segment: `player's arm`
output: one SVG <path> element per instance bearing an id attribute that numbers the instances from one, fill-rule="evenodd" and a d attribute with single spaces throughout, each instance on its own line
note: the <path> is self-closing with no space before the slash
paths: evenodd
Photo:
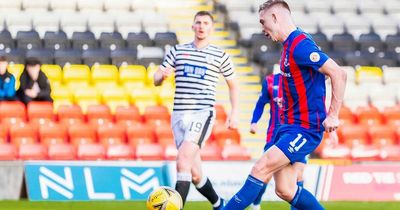
<path id="1" fill-rule="evenodd" d="M 229 88 L 229 92 L 231 107 L 231 112 L 226 122 L 227 127 L 233 129 L 237 128 L 238 118 L 238 97 L 239 99 L 238 92 L 239 86 L 235 76 L 235 72 L 233 67 L 233 63 L 229 55 L 225 53 L 224 52 L 221 65 L 220 70 L 226 81 Z"/>
<path id="2" fill-rule="evenodd" d="M 162 84 L 163 80 L 167 78 L 169 76 L 174 72 L 175 72 L 175 56 L 176 46 L 174 47 L 172 47 L 170 51 L 166 54 L 162 63 L 158 68 L 153 77 L 154 77 L 154 84 L 155 86 L 159 86 Z"/>
<path id="3" fill-rule="evenodd" d="M 332 97 L 329 109 L 326 120 L 324 121 L 324 125 L 325 129 L 329 132 L 336 130 L 339 124 L 339 112 L 343 101 L 346 84 L 347 77 L 347 73 L 331 59 L 328 59 L 325 63 L 320 69 L 320 72 L 326 75 L 331 78 L 332 92 Z"/>
<path id="4" fill-rule="evenodd" d="M 227 84 L 229 88 L 229 92 L 231 107 L 231 112 L 227 121 L 227 123 L 228 127 L 233 129 L 237 128 L 238 116 L 238 92 L 239 86 L 237 81 L 235 77 L 234 79 L 227 80 Z"/>
<path id="5" fill-rule="evenodd" d="M 255 134 L 257 131 L 257 124 L 263 113 L 265 105 L 270 102 L 270 99 L 268 93 L 268 84 L 266 80 L 264 80 L 262 84 L 262 88 L 261 93 L 256 104 L 255 108 L 254 108 L 252 117 L 250 129 L 250 133 L 251 133 Z"/>

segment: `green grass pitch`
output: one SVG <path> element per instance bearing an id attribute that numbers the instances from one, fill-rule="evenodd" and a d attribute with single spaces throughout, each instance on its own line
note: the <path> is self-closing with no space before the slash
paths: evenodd
<path id="1" fill-rule="evenodd" d="M 0 201 L 0 209 L 9 210 L 146 210 L 145 203 L 143 202 L 72 202 L 40 202 L 18 201 Z M 327 210 L 374 210 L 378 209 L 385 210 L 400 210 L 400 202 L 326 202 L 323 204 Z M 262 208 L 264 210 L 289 210 L 288 204 L 281 202 L 264 202 Z M 190 202 L 186 205 L 185 210 L 211 210 L 211 206 L 206 202 Z"/>

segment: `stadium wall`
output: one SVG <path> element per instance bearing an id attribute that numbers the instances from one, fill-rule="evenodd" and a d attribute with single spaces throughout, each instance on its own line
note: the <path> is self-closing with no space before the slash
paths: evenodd
<path id="1" fill-rule="evenodd" d="M 33 201 L 52 200 L 56 201 L 79 200 L 145 200 L 153 188 L 162 185 L 175 186 L 175 162 L 103 161 L 29 161 L 24 163 L 20 162 L 3 162 L 0 166 L 0 199 L 20 199 L 24 188 L 23 183 L 25 177 L 28 198 Z M 305 176 L 305 187 L 323 201 L 349 200 L 354 201 L 389 201 L 400 200 L 400 163 L 381 163 L 377 165 L 371 164 L 341 166 L 311 164 L 306 167 Z M 252 162 L 231 162 L 226 161 L 222 162 L 205 162 L 203 166 L 204 172 L 209 176 L 218 192 L 224 197 L 229 198 L 241 187 L 253 164 Z M 268 186 L 267 192 L 262 200 L 280 200 L 274 193 L 275 185 L 273 181 Z M 188 199 L 194 201 L 201 201 L 205 199 L 192 186 Z"/>

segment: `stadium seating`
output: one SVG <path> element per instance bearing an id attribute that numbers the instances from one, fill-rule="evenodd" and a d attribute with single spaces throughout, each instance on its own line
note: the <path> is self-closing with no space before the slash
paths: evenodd
<path id="1" fill-rule="evenodd" d="M 165 81 L 162 87 L 154 88 L 152 79 L 154 73 L 170 46 L 184 41 L 186 33 L 192 37 L 191 31 L 180 31 L 179 27 L 190 29 L 193 19 L 177 18 L 170 14 L 178 6 L 176 2 L 129 0 L 72 0 L 68 1 L 48 0 L 17 0 L 13 1 L 0 1 L 0 21 L 0 55 L 5 55 L 10 62 L 8 69 L 17 79 L 16 89 L 26 57 L 36 57 L 43 63 L 42 70 L 48 77 L 52 88 L 51 95 L 55 103 L 31 103 L 26 106 L 18 102 L 0 102 L 0 159 L 41 159 L 62 160 L 129 159 L 152 160 L 161 159 L 174 160 L 177 155 L 170 126 L 170 112 L 173 102 L 174 80 Z M 399 138 L 400 112 L 398 104 L 400 97 L 400 69 L 399 1 L 357 1 L 339 0 L 330 2 L 289 0 L 296 23 L 312 35 L 317 44 L 348 71 L 348 83 L 343 107 L 340 112 L 341 128 L 339 132 L 340 144 L 336 146 L 322 145 L 319 155 L 324 158 L 352 158 L 356 160 L 400 160 Z M 271 70 L 279 62 L 281 46 L 265 38 L 261 31 L 257 12 L 260 1 L 215 0 L 215 9 L 219 10 L 216 24 L 215 41 L 217 45 L 228 46 L 225 50 L 232 55 L 239 80 L 245 80 L 258 72 L 256 68 Z M 246 129 L 241 126 L 240 131 L 226 129 L 223 124 L 227 118 L 225 102 L 216 106 L 216 124 L 210 140 L 200 153 L 205 160 L 248 160 L 247 153 L 239 145 L 247 140 Z M 254 91 L 249 94 L 245 90 L 254 88 L 245 83 L 241 99 L 255 95 Z M 243 113 L 240 120 L 249 123 L 247 106 L 241 106 Z M 257 63 L 250 68 L 242 55 L 248 55 L 249 61 Z M 191 10 L 183 11 L 191 14 Z M 192 3 L 187 2 L 189 8 Z M 243 73 L 246 68 L 251 69 Z"/>
<path id="2" fill-rule="evenodd" d="M 52 144 L 48 146 L 48 156 L 50 160 L 76 160 L 76 149 L 73 145 L 69 144 Z"/>

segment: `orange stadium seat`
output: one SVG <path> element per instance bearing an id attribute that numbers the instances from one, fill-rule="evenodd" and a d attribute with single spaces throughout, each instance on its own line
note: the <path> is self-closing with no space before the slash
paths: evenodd
<path id="1" fill-rule="evenodd" d="M 101 143 L 106 146 L 111 145 L 115 145 L 122 144 L 126 142 L 125 133 L 125 127 L 121 125 L 111 124 L 106 124 L 108 125 L 103 125 L 98 127 L 97 130 L 97 135 L 100 143 Z"/>
<path id="2" fill-rule="evenodd" d="M 358 107 L 355 112 L 356 113 L 357 113 L 358 122 L 362 124 L 371 125 L 379 125 L 383 123 L 383 119 L 381 114 L 377 108 L 372 106 L 369 106 L 365 107 Z"/>
<path id="3" fill-rule="evenodd" d="M 350 108 L 346 106 L 342 106 L 339 113 L 339 118 L 341 125 L 354 124 L 355 122 L 355 117 L 353 113 Z"/>
<path id="4" fill-rule="evenodd" d="M 45 102 L 35 101 L 31 101 L 27 106 L 27 111 L 28 117 L 30 122 L 35 121 L 36 121 L 40 124 L 44 124 L 47 121 L 54 121 L 55 119 L 55 117 L 53 111 L 53 104 L 50 102 Z"/>
<path id="5" fill-rule="evenodd" d="M 11 144 L 0 144 L 0 160 L 16 160 L 18 155 L 17 151 L 17 147 L 15 145 Z"/>
<path id="6" fill-rule="evenodd" d="M 153 121 L 170 121 L 170 116 L 167 107 L 158 105 L 160 106 L 147 106 L 145 109 L 144 114 L 144 118 L 146 122 Z"/>
<path id="7" fill-rule="evenodd" d="M 92 125 L 86 124 L 75 124 L 70 126 L 69 127 L 68 132 L 70 140 L 70 141 L 73 145 L 88 144 L 96 142 L 96 132 Z"/>
<path id="8" fill-rule="evenodd" d="M 226 160 L 236 160 L 234 161 L 241 160 L 250 160 L 251 158 L 251 156 L 247 148 L 239 145 L 225 145 L 221 153 L 223 159 Z"/>
<path id="9" fill-rule="evenodd" d="M 87 110 L 86 115 L 89 123 L 92 123 L 100 125 L 108 123 L 113 121 L 113 117 L 111 113 L 111 111 L 109 107 L 105 105 L 89 105 L 87 108 Z"/>
<path id="10" fill-rule="evenodd" d="M 206 144 L 200 151 L 200 153 L 202 160 L 211 161 L 215 161 L 220 160 L 222 159 L 221 154 L 221 148 L 215 144 Z"/>
<path id="11" fill-rule="evenodd" d="M 380 157 L 382 160 L 389 161 L 400 161 L 400 145 L 389 145 L 382 147 L 380 153 Z"/>
<path id="12" fill-rule="evenodd" d="M 9 130 L 8 126 L 4 125 L 0 123 L 0 144 L 4 143 L 8 141 L 8 128 Z"/>
<path id="13" fill-rule="evenodd" d="M 397 106 L 389 107 L 385 107 L 383 111 L 383 115 L 385 120 L 388 124 L 397 125 L 395 126 L 400 126 L 400 107 L 399 105 Z"/>
<path id="14" fill-rule="evenodd" d="M 224 108 L 221 104 L 217 104 L 215 105 L 216 115 L 216 121 L 218 121 L 224 123 L 225 123 L 226 119 L 227 119 L 227 115 Z"/>
<path id="15" fill-rule="evenodd" d="M 84 122 L 84 115 L 83 115 L 81 107 L 76 105 L 63 105 L 58 108 L 58 114 L 57 112 L 58 117 L 58 121 L 65 124 L 70 125 Z"/>
<path id="16" fill-rule="evenodd" d="M 52 123 L 54 124 L 50 124 L 42 126 L 39 127 L 39 133 L 40 141 L 41 143 L 46 145 L 55 144 L 61 144 L 67 142 L 68 137 L 67 132 L 65 125 Z"/>
<path id="17" fill-rule="evenodd" d="M 157 140 L 158 143 L 163 146 L 174 145 L 175 145 L 174 140 L 174 138 L 172 130 L 170 126 L 166 127 L 167 126 L 160 126 L 155 129 L 155 132 Z"/>
<path id="18" fill-rule="evenodd" d="M 136 146 L 136 156 L 138 160 L 163 160 L 165 156 L 163 147 L 161 145 L 157 144 L 140 144 Z"/>
<path id="19" fill-rule="evenodd" d="M 165 148 L 164 155 L 165 153 L 165 155 L 164 159 L 167 160 L 176 160 L 177 154 L 178 156 L 178 151 L 175 145 L 167 145 Z"/>
<path id="20" fill-rule="evenodd" d="M 116 122 L 121 123 L 127 124 L 128 125 L 134 122 L 141 122 L 142 120 L 142 118 L 137 107 L 132 105 L 128 107 L 125 107 L 121 106 L 116 108 L 115 113 L 115 118 Z"/>
<path id="21" fill-rule="evenodd" d="M 23 123 L 18 123 L 20 124 L 16 124 L 10 127 L 10 138 L 12 143 L 18 146 L 20 145 L 27 144 L 32 144 L 37 142 L 38 133 L 37 132 L 37 128 L 29 124 Z"/>
<path id="22" fill-rule="evenodd" d="M 240 139 L 241 139 L 239 131 L 236 129 L 230 129 L 226 128 L 223 124 L 217 124 L 214 126 L 213 133 L 214 137 L 216 141 L 219 146 L 224 147 L 224 145 L 239 144 L 240 144 Z"/>
<path id="23" fill-rule="evenodd" d="M 130 146 L 125 144 L 121 144 L 117 145 L 109 145 L 107 149 L 107 153 L 106 155 L 108 160 L 130 160 L 134 159 L 135 156 L 133 147 Z"/>
<path id="24" fill-rule="evenodd" d="M 381 152 L 380 148 L 374 145 L 356 145 L 358 146 L 354 146 L 351 150 L 351 157 L 353 160 L 362 161 L 375 161 L 379 159 L 380 157 L 380 152 Z"/>
<path id="25" fill-rule="evenodd" d="M 368 130 L 367 126 L 363 125 L 355 125 L 351 126 L 342 126 L 338 132 L 339 136 L 345 144 L 351 147 L 357 146 L 360 145 L 364 145 L 368 144 Z"/>
<path id="26" fill-rule="evenodd" d="M 129 145 L 136 146 L 140 144 L 147 144 L 155 142 L 155 136 L 153 128 L 151 126 L 139 124 L 138 126 L 128 126 L 126 132 L 128 133 L 127 134 Z"/>
<path id="27" fill-rule="evenodd" d="M 375 126 L 371 126 L 369 129 L 369 133 L 371 140 L 372 144 L 382 147 L 386 146 L 387 145 L 392 145 L 396 143 L 396 131 L 395 127 L 388 125 L 379 125 Z"/>
<path id="28" fill-rule="evenodd" d="M 23 160 L 46 160 L 47 158 L 47 150 L 45 146 L 41 144 L 23 144 L 25 145 L 20 145 L 19 150 L 19 158 Z"/>
<path id="29" fill-rule="evenodd" d="M 50 160 L 76 160 L 76 149 L 73 145 L 69 144 L 53 144 L 48 146 L 48 156 Z"/>
<path id="30" fill-rule="evenodd" d="M 339 144 L 337 145 L 325 145 L 321 150 L 320 154 L 321 158 L 326 159 L 348 159 L 350 158 L 351 150 L 349 146 L 343 144 Z"/>
<path id="31" fill-rule="evenodd" d="M 78 149 L 77 156 L 79 160 L 100 160 L 105 159 L 106 151 L 104 146 L 100 144 L 82 144 L 78 146 Z"/>
<path id="32" fill-rule="evenodd" d="M 18 101 L 3 101 L 1 102 L 0 103 L 0 117 L 2 121 L 2 122 L 7 121 L 13 122 L 17 121 L 17 119 L 24 121 L 26 120 L 26 110 L 25 106 L 22 102 Z"/>

